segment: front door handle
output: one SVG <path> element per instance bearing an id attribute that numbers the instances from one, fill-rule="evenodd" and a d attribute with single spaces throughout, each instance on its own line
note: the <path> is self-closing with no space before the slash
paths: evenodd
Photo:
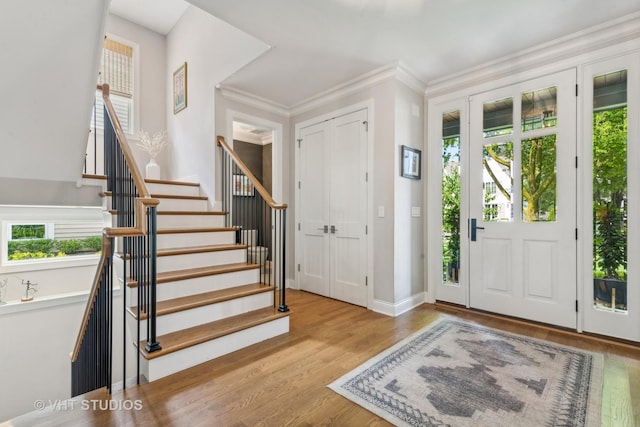
<path id="1" fill-rule="evenodd" d="M 318 228 L 319 231 L 323 231 L 325 234 L 328 233 L 328 225 L 324 225 L 323 228 Z"/>
<path id="2" fill-rule="evenodd" d="M 333 234 L 337 233 L 335 232 L 338 231 L 335 227 L 335 225 L 331 225 L 331 233 Z"/>
<path id="3" fill-rule="evenodd" d="M 477 229 L 484 230 L 484 227 L 481 227 L 477 226 L 477 219 L 473 217 L 470 221 L 471 225 L 470 224 L 471 234 L 471 241 L 476 241 L 477 239 Z"/>

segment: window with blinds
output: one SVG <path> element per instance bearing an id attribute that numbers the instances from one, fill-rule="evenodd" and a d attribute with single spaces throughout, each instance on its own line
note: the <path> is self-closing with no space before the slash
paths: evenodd
<path id="1" fill-rule="evenodd" d="M 108 84 L 110 88 L 110 97 L 121 125 L 124 132 L 129 133 L 133 133 L 133 105 L 134 83 L 134 68 L 133 47 L 106 37 L 104 41 L 103 49 L 103 53 L 98 81 L 98 84 Z M 96 91 L 96 98 L 95 109 L 92 115 L 91 126 L 97 129 L 104 129 L 103 104 L 102 95 L 100 91 Z"/>

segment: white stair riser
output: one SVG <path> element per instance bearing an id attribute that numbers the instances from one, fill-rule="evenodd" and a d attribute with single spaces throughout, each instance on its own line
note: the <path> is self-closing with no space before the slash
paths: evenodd
<path id="1" fill-rule="evenodd" d="M 146 186 L 150 194 L 172 195 L 189 196 L 200 196 L 200 186 L 180 185 L 153 183 L 146 183 Z"/>
<path id="2" fill-rule="evenodd" d="M 208 211 L 209 209 L 208 200 L 200 199 L 183 199 L 163 198 L 159 198 L 158 211 Z"/>
<path id="3" fill-rule="evenodd" d="M 225 215 L 199 215 L 196 214 L 192 215 L 158 215 L 157 218 L 158 229 L 187 228 L 205 228 L 209 227 L 213 228 L 218 227 L 225 227 Z"/>
<path id="4" fill-rule="evenodd" d="M 246 261 L 246 249 L 244 249 L 204 252 L 188 254 L 165 256 L 158 257 L 157 262 L 157 266 L 158 272 L 165 272 L 186 269 L 237 263 Z"/>
<path id="5" fill-rule="evenodd" d="M 189 279 L 158 284 L 156 288 L 157 292 L 157 300 L 160 301 L 192 295 L 244 285 L 259 282 L 259 269 L 250 269 Z M 129 293 L 127 301 L 129 306 L 133 306 L 137 305 L 137 288 L 129 288 Z"/>
<path id="6" fill-rule="evenodd" d="M 212 245 L 223 244 L 231 244 L 235 243 L 235 231 L 215 231 L 211 232 L 179 233 L 157 234 L 157 249 L 170 249 Z"/>
<path id="7" fill-rule="evenodd" d="M 210 305 L 160 316 L 157 318 L 156 327 L 158 336 L 206 323 L 241 314 L 250 311 L 273 306 L 273 292 L 264 292 L 264 293 L 252 295 L 245 297 Z M 135 331 L 135 318 L 129 314 L 130 321 L 133 322 L 130 330 Z M 141 323 L 141 330 L 146 330 L 147 324 L 145 319 Z"/>
<path id="8" fill-rule="evenodd" d="M 142 358 L 141 369 L 146 378 L 150 381 L 154 381 L 163 377 L 197 365 L 251 345 L 288 332 L 289 328 L 289 316 L 247 329 L 169 354 L 149 360 Z"/>
<path id="9" fill-rule="evenodd" d="M 156 268 L 158 273 L 195 268 L 221 265 L 244 262 L 246 261 L 246 249 L 236 249 L 230 250 L 194 253 L 188 254 L 161 256 L 157 257 L 157 264 Z M 129 276 L 131 269 L 131 263 L 127 261 L 127 270 Z"/>

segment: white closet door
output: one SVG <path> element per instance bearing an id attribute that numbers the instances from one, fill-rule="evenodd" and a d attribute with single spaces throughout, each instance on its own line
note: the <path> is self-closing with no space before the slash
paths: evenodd
<path id="1" fill-rule="evenodd" d="M 299 164 L 300 239 L 301 249 L 299 255 L 301 289 L 362 306 L 367 304 L 366 280 L 367 254 L 367 226 L 366 222 L 367 190 L 367 132 L 366 128 L 367 110 L 361 110 L 301 129 L 298 158 Z"/>

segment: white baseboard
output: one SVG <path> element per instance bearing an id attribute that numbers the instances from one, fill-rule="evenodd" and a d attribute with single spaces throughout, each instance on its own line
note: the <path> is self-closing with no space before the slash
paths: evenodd
<path id="1" fill-rule="evenodd" d="M 390 316 L 395 317 L 409 311 L 425 302 L 426 296 L 424 292 L 422 292 L 417 294 L 396 303 L 391 303 L 380 300 L 374 300 L 371 309 L 373 311 Z"/>
<path id="2" fill-rule="evenodd" d="M 285 281 L 287 290 L 288 289 L 294 289 L 299 290 L 297 283 L 295 279 L 286 279 Z"/>

